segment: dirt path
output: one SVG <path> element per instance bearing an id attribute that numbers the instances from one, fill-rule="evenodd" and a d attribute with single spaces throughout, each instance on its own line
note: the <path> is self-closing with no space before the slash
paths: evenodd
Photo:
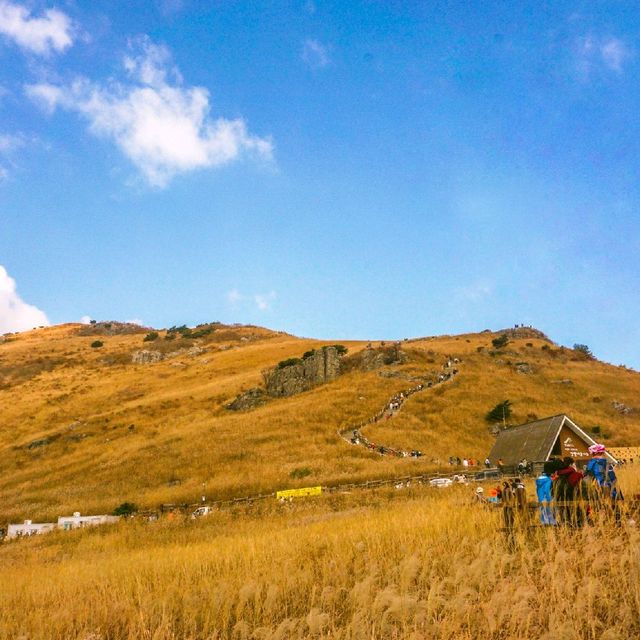
<path id="1" fill-rule="evenodd" d="M 362 432 L 363 429 L 384 420 L 392 419 L 402 407 L 405 401 L 412 395 L 438 386 L 452 380 L 459 373 L 458 368 L 460 361 L 456 358 L 447 360 L 443 367 L 443 372 L 438 375 L 434 381 L 419 384 L 406 390 L 400 392 L 391 398 L 384 408 L 366 421 L 357 425 L 353 425 L 345 429 L 337 431 L 340 437 L 350 444 L 356 446 L 361 446 L 380 455 L 389 455 L 397 457 L 421 457 L 422 453 L 418 449 L 408 450 L 398 449 L 370 441 Z"/>

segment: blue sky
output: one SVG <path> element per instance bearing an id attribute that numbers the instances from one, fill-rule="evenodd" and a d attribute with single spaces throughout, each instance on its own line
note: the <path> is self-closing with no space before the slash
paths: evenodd
<path id="1" fill-rule="evenodd" d="M 640 367 L 639 236 L 640 100 L 639 85 L 640 9 L 627 2 L 255 2 L 163 0 L 141 2 L 0 0 L 0 331 L 90 318 L 134 320 L 158 327 L 214 321 L 254 323 L 318 338 L 393 338 L 502 328 L 517 323 L 533 324 L 562 344 L 585 343 L 603 360 Z"/>

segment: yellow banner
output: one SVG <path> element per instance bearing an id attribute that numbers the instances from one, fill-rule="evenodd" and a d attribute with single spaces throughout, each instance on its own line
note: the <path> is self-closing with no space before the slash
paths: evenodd
<path id="1" fill-rule="evenodd" d="M 292 498 L 297 497 L 314 496 L 322 494 L 322 486 L 316 486 L 314 487 L 309 487 L 294 489 L 282 490 L 277 492 L 276 495 L 277 499 L 284 498 Z"/>

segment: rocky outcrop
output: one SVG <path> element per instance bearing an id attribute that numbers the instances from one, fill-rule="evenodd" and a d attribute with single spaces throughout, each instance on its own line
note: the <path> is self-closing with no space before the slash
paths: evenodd
<path id="1" fill-rule="evenodd" d="M 263 404 L 267 401 L 267 396 L 265 391 L 261 388 L 256 387 L 240 394 L 230 403 L 226 405 L 226 408 L 233 411 L 241 411 L 253 409 Z"/>
<path id="2" fill-rule="evenodd" d="M 403 364 L 407 362 L 407 355 L 397 344 L 389 346 L 377 348 L 367 348 L 352 356 L 355 361 L 356 367 L 363 371 L 371 371 L 388 365 Z"/>
<path id="3" fill-rule="evenodd" d="M 520 362 L 515 364 L 515 370 L 517 373 L 524 374 L 533 374 L 534 372 L 532 367 L 529 363 L 525 362 Z"/>
<path id="4" fill-rule="evenodd" d="M 635 409 L 620 402 L 614 400 L 611 404 L 615 411 L 619 413 L 624 415 L 628 415 L 632 413 L 635 413 Z"/>
<path id="5" fill-rule="evenodd" d="M 310 389 L 316 386 L 336 379 L 340 373 L 341 364 L 339 350 L 335 347 L 324 347 L 308 354 L 303 359 L 290 361 L 286 361 L 275 368 L 263 372 L 266 390 L 269 396 L 277 397 L 290 396 Z"/>
<path id="6" fill-rule="evenodd" d="M 125 335 L 147 333 L 149 329 L 134 323 L 118 322 L 114 320 L 109 322 L 97 322 L 80 327 L 75 333 L 80 336 L 104 336 Z"/>
<path id="7" fill-rule="evenodd" d="M 501 330 L 495 333 L 507 335 L 509 338 L 516 339 L 522 339 L 526 338 L 535 339 L 540 339 L 549 341 L 549 338 L 541 331 L 532 327 L 520 326 Z"/>
<path id="8" fill-rule="evenodd" d="M 132 356 L 132 363 L 137 364 L 147 364 L 159 362 L 164 359 L 165 356 L 159 351 L 143 350 L 135 352 Z"/>

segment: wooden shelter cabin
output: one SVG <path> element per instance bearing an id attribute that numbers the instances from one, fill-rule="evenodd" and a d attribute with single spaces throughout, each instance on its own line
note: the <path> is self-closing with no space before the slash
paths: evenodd
<path id="1" fill-rule="evenodd" d="M 562 458 L 569 456 L 573 458 L 578 465 L 586 464 L 592 456 L 588 453 L 588 447 L 597 443 L 565 414 L 561 414 L 509 428 L 500 431 L 488 457 L 494 465 L 501 459 L 506 469 L 515 468 L 520 461 L 524 459 L 535 464 L 536 471 L 548 460 L 553 457 Z M 618 462 L 608 451 L 605 456 L 613 463 Z"/>

